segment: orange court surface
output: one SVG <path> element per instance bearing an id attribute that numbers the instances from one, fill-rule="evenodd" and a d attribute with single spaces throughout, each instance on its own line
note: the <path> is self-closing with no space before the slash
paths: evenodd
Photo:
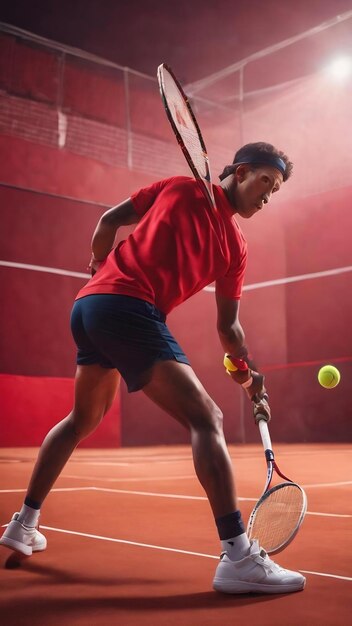
<path id="1" fill-rule="evenodd" d="M 352 509 L 351 484 L 351 444 L 280 445 L 275 450 L 280 467 L 305 488 L 308 498 L 308 513 L 297 537 L 275 560 L 285 567 L 301 571 L 308 578 L 304 592 L 282 595 L 223 595 L 212 591 L 212 579 L 219 555 L 219 544 L 209 505 L 195 476 L 190 449 L 186 446 L 120 449 L 116 450 L 80 449 L 75 452 L 45 503 L 41 518 L 41 528 L 48 540 L 48 549 L 25 560 L 15 569 L 6 569 L 5 564 L 11 552 L 5 548 L 0 548 L 0 613 L 2 626 L 56 626 L 165 625 L 199 626 L 242 623 L 266 625 L 305 626 L 345 626 L 350 623 L 352 582 L 351 531 Z M 37 451 L 31 447 L 0 450 L 1 468 L 0 500 L 1 524 L 6 524 L 21 504 Z M 262 448 L 256 445 L 229 446 L 237 478 L 240 507 L 246 520 L 265 483 L 265 464 Z"/>

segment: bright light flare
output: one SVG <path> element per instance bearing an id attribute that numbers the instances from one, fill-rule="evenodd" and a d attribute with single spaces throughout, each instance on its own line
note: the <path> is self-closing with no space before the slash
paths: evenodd
<path id="1" fill-rule="evenodd" d="M 352 61 L 351 57 L 346 56 L 342 56 L 336 58 L 328 65 L 327 70 L 330 76 L 336 80 L 342 80 L 347 79 L 351 75 L 352 71 Z"/>

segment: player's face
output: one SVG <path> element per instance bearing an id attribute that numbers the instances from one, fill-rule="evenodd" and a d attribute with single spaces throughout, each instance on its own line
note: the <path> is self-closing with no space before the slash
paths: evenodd
<path id="1" fill-rule="evenodd" d="M 242 166 L 242 170 L 236 173 L 236 188 L 234 193 L 235 199 L 236 212 L 244 218 L 249 218 L 262 209 L 264 205 L 270 201 L 272 194 L 278 191 L 283 181 L 283 177 L 280 171 L 273 167 L 267 166 L 263 166 L 257 169 L 252 170 L 247 167 Z"/>

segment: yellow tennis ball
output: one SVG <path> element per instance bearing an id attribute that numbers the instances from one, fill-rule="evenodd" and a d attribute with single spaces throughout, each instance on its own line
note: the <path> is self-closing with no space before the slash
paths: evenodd
<path id="1" fill-rule="evenodd" d="M 233 364 L 229 357 L 225 354 L 223 362 L 224 366 L 229 372 L 233 371 L 237 371 L 238 368 Z"/>
<path id="2" fill-rule="evenodd" d="M 321 368 L 318 373 L 318 380 L 320 384 L 325 388 L 331 389 L 335 387 L 339 384 L 340 380 L 340 374 L 339 370 L 335 367 L 331 365 L 326 365 Z"/>

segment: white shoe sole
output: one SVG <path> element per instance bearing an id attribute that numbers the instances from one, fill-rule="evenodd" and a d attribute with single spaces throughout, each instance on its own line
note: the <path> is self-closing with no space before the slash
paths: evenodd
<path id="1" fill-rule="evenodd" d="M 41 543 L 38 543 L 34 549 L 30 546 L 28 546 L 21 542 L 12 539 L 7 537 L 3 537 L 0 542 L 0 545 L 2 545 L 26 556 L 31 556 L 33 552 L 45 551 L 47 544 L 46 540 Z"/>
<path id="2" fill-rule="evenodd" d="M 305 579 L 303 583 L 291 584 L 267 584 L 242 581 L 226 581 L 214 578 L 213 587 L 216 591 L 229 594 L 261 593 L 272 594 L 289 593 L 303 590 L 305 586 Z"/>

